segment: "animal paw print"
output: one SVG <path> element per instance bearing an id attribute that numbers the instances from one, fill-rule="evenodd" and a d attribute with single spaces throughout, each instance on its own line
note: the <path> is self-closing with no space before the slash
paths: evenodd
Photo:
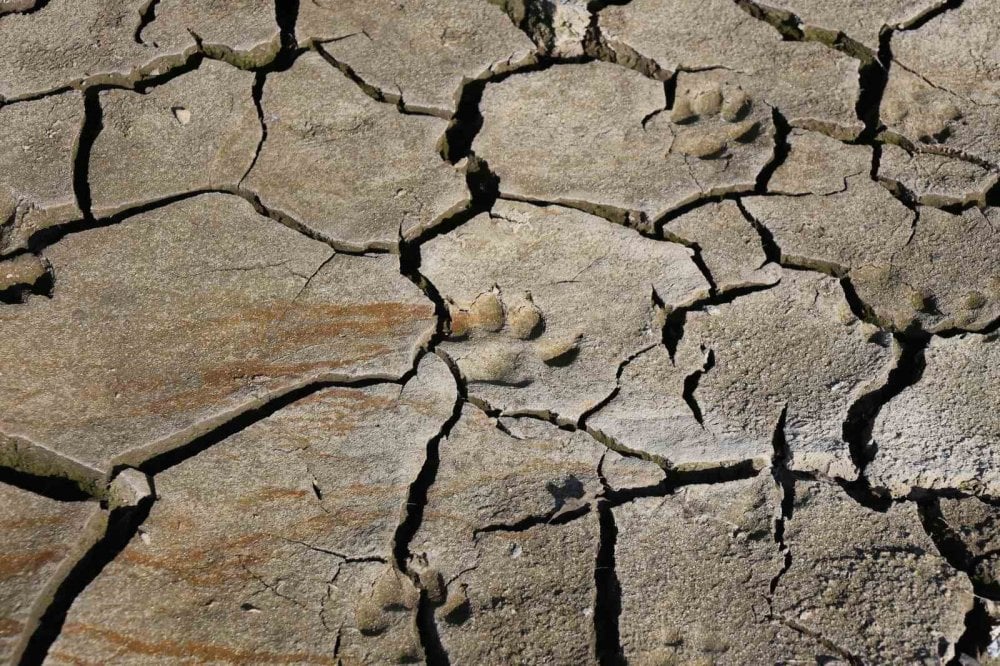
<path id="1" fill-rule="evenodd" d="M 725 156 L 734 144 L 749 143 L 759 135 L 759 122 L 748 117 L 753 106 L 751 98 L 738 86 L 721 84 L 715 81 L 701 81 L 677 91 L 670 118 L 675 127 L 675 136 L 671 151 L 699 159 L 712 159 Z"/>
<path id="2" fill-rule="evenodd" d="M 355 607 L 355 623 L 361 635 L 369 639 L 378 640 L 378 651 L 395 663 L 411 663 L 419 659 L 421 652 L 419 640 L 414 631 L 412 619 L 419 601 L 419 592 L 408 577 L 390 566 L 375 581 L 370 592 L 359 599 Z"/>
<path id="3" fill-rule="evenodd" d="M 436 610 L 436 615 L 451 625 L 460 625 L 465 623 L 471 615 L 471 604 L 467 594 L 467 586 L 463 584 L 456 585 L 450 590 L 441 572 L 427 562 L 426 555 L 418 554 L 413 557 L 411 564 L 418 578 L 420 587 L 424 592 L 428 601 Z"/>
<path id="4" fill-rule="evenodd" d="M 914 82 L 903 91 L 899 91 L 886 98 L 881 110 L 882 119 L 888 126 L 901 128 L 906 136 L 924 143 L 944 143 L 951 134 L 951 125 L 962 119 L 962 113 L 949 94 L 922 84 Z"/>
<path id="5" fill-rule="evenodd" d="M 578 354 L 583 335 L 579 333 L 565 334 L 548 334 L 544 315 L 528 292 L 504 297 L 498 288 L 478 295 L 468 307 L 460 307 L 451 302 L 451 339 L 467 339 L 470 343 L 469 353 L 458 358 L 459 368 L 467 380 L 523 386 L 531 383 L 541 364 L 551 367 L 560 367 L 572 363 Z"/>

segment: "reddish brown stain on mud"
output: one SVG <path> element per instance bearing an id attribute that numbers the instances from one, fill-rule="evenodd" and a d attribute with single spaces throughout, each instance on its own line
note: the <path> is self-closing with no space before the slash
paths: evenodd
<path id="1" fill-rule="evenodd" d="M 123 649 L 131 654 L 153 657 L 172 657 L 180 659 L 207 662 L 222 662 L 238 664 L 256 663 L 261 664 L 315 664 L 335 666 L 338 662 L 336 658 L 308 653 L 277 653 L 235 649 L 220 645 L 189 641 L 144 641 L 98 625 L 79 623 L 68 623 L 63 632 L 68 635 L 81 635 L 100 640 Z"/>
<path id="2" fill-rule="evenodd" d="M 60 560 L 59 554 L 50 549 L 22 554 L 10 554 L 0 555 L 0 580 L 10 579 L 22 575 L 39 571 L 44 565 Z"/>

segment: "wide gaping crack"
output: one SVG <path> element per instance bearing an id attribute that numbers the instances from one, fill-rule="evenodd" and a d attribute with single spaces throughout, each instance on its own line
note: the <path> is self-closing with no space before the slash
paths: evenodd
<path id="1" fill-rule="evenodd" d="M 952 568 L 965 574 L 968 578 L 976 595 L 965 619 L 965 630 L 955 646 L 955 656 L 951 663 L 957 666 L 965 666 L 964 655 L 977 659 L 983 655 L 992 640 L 992 629 L 995 622 L 987 610 L 987 601 L 994 602 L 1000 600 L 995 581 L 985 581 L 976 572 L 977 561 L 958 534 L 948 523 L 941 509 L 939 496 L 932 495 L 919 499 L 916 504 L 923 529 L 931 539 L 940 554 Z"/>
<path id="2" fill-rule="evenodd" d="M 540 57 L 517 68 L 487 77 L 468 80 L 461 84 L 455 95 L 456 109 L 439 143 L 440 154 L 444 160 L 455 165 L 463 159 L 474 157 L 472 145 L 483 124 L 483 117 L 480 110 L 480 104 L 487 85 L 500 83 L 512 76 L 533 72 L 543 71 L 563 62 L 552 58 Z"/>
<path id="3" fill-rule="evenodd" d="M 896 336 L 899 353 L 881 384 L 871 388 L 858 397 L 849 407 L 842 428 L 842 440 L 848 443 L 851 459 L 858 472 L 860 480 L 864 478 L 865 469 L 875 453 L 871 446 L 872 434 L 876 420 L 882 409 L 894 398 L 908 388 L 916 384 L 922 376 L 925 365 L 924 354 L 930 338 L 908 338 L 901 336 Z"/>
<path id="4" fill-rule="evenodd" d="M 133 39 L 136 44 L 145 44 L 142 35 L 143 31 L 156 19 L 156 8 L 161 0 L 146 0 L 145 4 L 139 9 L 139 20 L 137 25 L 133 34 Z"/>
<path id="5" fill-rule="evenodd" d="M 873 143 L 878 133 L 882 128 L 880 110 L 883 96 L 888 83 L 889 71 L 893 61 L 891 50 L 891 41 L 894 31 L 884 28 L 879 35 L 879 47 L 874 59 L 863 63 L 859 66 L 859 95 L 855 107 L 856 115 L 863 124 L 863 128 L 857 139 L 858 143 Z"/>
<path id="6" fill-rule="evenodd" d="M 94 581 L 104 568 L 118 557 L 135 535 L 153 507 L 153 497 L 149 496 L 136 505 L 117 508 L 107 513 L 101 510 L 83 531 L 83 535 L 77 547 L 81 554 L 77 559 L 67 561 L 71 564 L 63 575 L 55 575 L 50 582 L 50 588 L 38 597 L 44 602 L 44 607 L 38 609 L 38 619 L 19 656 L 12 661 L 20 666 L 39 666 L 46 662 L 51 647 L 61 632 L 69 610 L 76 598 Z"/>
<path id="7" fill-rule="evenodd" d="M 773 521 L 773 536 L 776 547 L 782 558 L 782 566 L 769 582 L 768 606 L 773 616 L 773 604 L 774 596 L 782 578 L 792 566 L 793 557 L 791 549 L 785 540 L 785 533 L 788 522 L 793 517 L 795 494 L 795 479 L 790 468 L 791 454 L 785 434 L 785 429 L 788 407 L 786 403 L 782 408 L 774 429 L 772 440 L 771 474 L 777 487 L 781 492 L 781 501 Z"/>
<path id="8" fill-rule="evenodd" d="M 103 127 L 103 112 L 100 101 L 98 88 L 91 88 L 83 92 L 84 115 L 72 156 L 72 172 L 73 190 L 77 206 L 81 212 L 84 222 L 93 223 L 91 188 L 89 180 L 89 172 L 92 149 Z"/>
<path id="9" fill-rule="evenodd" d="M 249 165 L 240 179 L 238 187 L 242 187 L 244 182 L 257 163 L 268 134 L 268 127 L 262 103 L 264 87 L 266 82 L 267 72 L 256 72 L 254 82 L 251 92 L 253 103 L 256 111 L 261 132 L 260 138 L 254 152 L 254 155 Z"/>
<path id="10" fill-rule="evenodd" d="M 42 255 L 24 251 L 17 251 L 0 260 L 0 304 L 20 304 L 35 296 L 51 298 L 53 293 L 55 277 L 53 267 Z"/>
<path id="11" fill-rule="evenodd" d="M 622 593 L 617 574 L 615 554 L 618 532 L 611 503 L 605 499 L 597 502 L 599 525 L 599 542 L 595 557 L 594 574 L 595 593 L 593 617 L 594 621 L 595 655 L 600 666 L 619 666 L 622 662 L 622 649 L 619 624 L 622 608 Z"/>
<path id="12" fill-rule="evenodd" d="M 84 491 L 78 484 L 65 477 L 44 475 L 5 466 L 0 466 L 0 484 L 19 488 L 53 500 L 65 502 L 77 502 L 93 499 L 90 493 Z"/>
<path id="13" fill-rule="evenodd" d="M 702 411 L 697 401 L 695 394 L 702 376 L 709 372 L 715 365 L 714 350 L 701 347 L 704 357 L 704 363 L 701 368 L 695 370 L 684 378 L 682 397 L 684 401 L 688 406 L 694 418 L 701 427 L 704 428 L 704 420 Z"/>
<path id="14" fill-rule="evenodd" d="M 418 571 L 414 567 L 411 545 L 422 524 L 430 490 L 436 480 L 440 464 L 440 447 L 442 440 L 446 439 L 461 417 L 463 402 L 461 389 L 464 385 L 456 373 L 454 378 L 460 390 L 451 414 L 436 434 L 429 439 L 426 446 L 424 461 L 417 475 L 410 484 L 401 517 L 393 536 L 392 545 L 392 561 L 396 569 L 408 576 L 419 591 L 419 597 L 416 620 L 418 633 L 425 659 L 429 665 L 445 665 L 450 663 L 438 633 L 434 617 L 434 605 Z M 450 370 L 453 364 L 448 363 Z"/>
<path id="15" fill-rule="evenodd" d="M 74 487 L 86 496 L 104 500 L 107 495 L 108 476 L 101 471 L 78 461 L 24 435 L 0 430 L 0 470 L 16 478 L 29 489 L 45 496 L 44 488 L 51 486 L 70 488 Z M 36 485 L 40 490 L 34 491 Z"/>
<path id="16" fill-rule="evenodd" d="M 662 344 L 666 347 L 671 361 L 675 360 L 678 346 L 684 335 L 684 330 L 688 315 L 697 312 L 705 312 L 712 308 L 731 303 L 737 299 L 750 294 L 775 288 L 780 283 L 776 282 L 772 284 L 748 285 L 730 289 L 698 299 L 690 304 L 675 308 L 665 313 L 664 323 L 662 331 Z"/>

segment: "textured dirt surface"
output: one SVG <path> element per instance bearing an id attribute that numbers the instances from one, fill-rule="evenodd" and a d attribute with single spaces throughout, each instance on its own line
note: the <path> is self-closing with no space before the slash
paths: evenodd
<path id="1" fill-rule="evenodd" d="M 987 0 L 274 0 L 0 0 L 0 664 L 298 664 L 815 665 L 1000 663 L 1000 196 L 1000 7 Z"/>

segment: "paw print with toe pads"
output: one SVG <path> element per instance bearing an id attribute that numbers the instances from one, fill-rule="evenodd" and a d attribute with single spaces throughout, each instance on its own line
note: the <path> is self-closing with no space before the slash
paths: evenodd
<path id="1" fill-rule="evenodd" d="M 466 307 L 450 302 L 451 324 L 451 339 L 467 341 L 468 352 L 457 358 L 459 369 L 468 381 L 517 385 L 526 385 L 532 383 L 540 364 L 553 368 L 572 364 L 578 353 L 583 336 L 580 332 L 561 333 L 547 331 L 544 314 L 532 299 L 530 292 L 505 295 L 495 286 L 492 290 L 481 293 Z"/>
<path id="2" fill-rule="evenodd" d="M 712 159 L 726 156 L 735 144 L 746 144 L 751 142 L 759 135 L 760 122 L 751 117 L 753 101 L 747 93 L 737 86 L 716 81 L 695 79 L 677 91 L 670 115 L 675 137 L 670 151 L 699 159 Z"/>

